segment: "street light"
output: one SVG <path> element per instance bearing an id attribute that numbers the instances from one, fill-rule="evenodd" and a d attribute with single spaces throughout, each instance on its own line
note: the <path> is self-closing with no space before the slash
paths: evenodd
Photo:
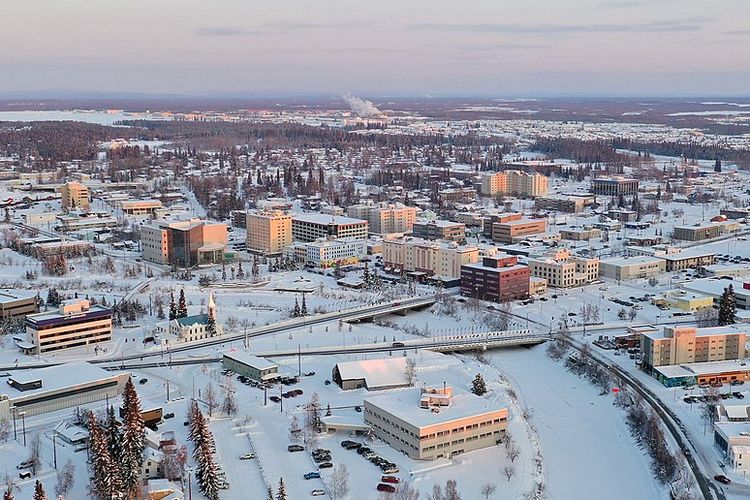
<path id="1" fill-rule="evenodd" d="M 23 444 L 25 448 L 26 446 L 26 435 L 25 422 L 25 418 L 26 412 L 24 411 L 19 413 L 22 419 L 23 437 Z"/>

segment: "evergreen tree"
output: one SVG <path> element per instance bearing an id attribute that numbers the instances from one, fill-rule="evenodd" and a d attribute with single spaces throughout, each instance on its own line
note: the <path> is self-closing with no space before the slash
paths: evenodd
<path id="1" fill-rule="evenodd" d="M 106 436 L 108 449 L 111 457 L 115 462 L 119 463 L 120 447 L 120 432 L 119 425 L 116 418 L 114 408 L 111 404 L 107 409 L 107 417 L 104 425 L 104 429 Z"/>
<path id="2" fill-rule="evenodd" d="M 169 321 L 173 320 L 177 318 L 177 308 L 175 303 L 173 291 L 172 293 L 171 291 L 170 296 Z"/>
<path id="3" fill-rule="evenodd" d="M 48 498 L 42 484 L 39 480 L 36 480 L 34 492 L 33 496 L 33 500 L 48 500 Z"/>
<path id="4" fill-rule="evenodd" d="M 189 439 L 193 441 L 195 448 L 194 447 L 193 457 L 197 465 L 196 479 L 202 493 L 210 500 L 217 500 L 219 497 L 218 478 L 217 474 L 218 470 L 213 458 L 212 450 L 214 446 L 214 441 L 207 421 L 195 402 L 191 407 L 191 415 L 192 413 Z"/>
<path id="5" fill-rule="evenodd" d="M 242 267 L 242 263 L 241 259 L 238 263 L 238 267 L 237 278 L 240 279 L 244 279 L 245 275 L 244 271 Z"/>
<path id="6" fill-rule="evenodd" d="M 733 287 L 731 284 L 725 288 L 720 298 L 719 303 L 718 322 L 719 326 L 724 326 L 734 324 L 736 320 L 736 305 Z"/>
<path id="7" fill-rule="evenodd" d="M 307 316 L 308 313 L 306 303 L 305 295 L 303 292 L 302 297 L 302 299 L 300 312 L 301 316 Z"/>
<path id="8" fill-rule="evenodd" d="M 363 274 L 362 278 L 364 283 L 365 288 L 368 289 L 370 288 L 370 274 L 368 264 L 369 263 L 365 262 Z"/>
<path id="9" fill-rule="evenodd" d="M 276 500 L 287 500 L 287 494 L 285 490 L 285 486 L 283 480 L 283 478 L 280 478 L 278 487 Z"/>
<path id="10" fill-rule="evenodd" d="M 480 396 L 484 395 L 487 391 L 486 384 L 481 374 L 478 372 L 473 381 L 471 390 L 475 395 Z"/>
<path id="11" fill-rule="evenodd" d="M 268 489 L 268 493 L 267 500 L 274 500 L 274 496 L 272 488 L 269 485 Z"/>
<path id="12" fill-rule="evenodd" d="M 143 452 L 145 448 L 145 425 L 142 415 L 142 410 L 140 401 L 131 378 L 129 378 L 125 386 L 123 394 L 123 409 L 124 413 L 122 434 L 120 440 L 120 454 L 119 461 L 122 471 L 122 481 L 124 490 L 133 496 L 137 496 L 140 480 L 139 476 L 143 460 Z"/>
<path id="13" fill-rule="evenodd" d="M 188 314 L 186 301 L 185 296 L 184 289 L 180 289 L 179 301 L 177 311 L 177 318 L 182 318 L 187 317 Z"/>
<path id="14" fill-rule="evenodd" d="M 295 318 L 300 316 L 300 309 L 299 304 L 297 299 L 295 297 L 295 303 L 292 312 L 292 317 L 296 317 Z"/>
<path id="15" fill-rule="evenodd" d="M 122 489 L 120 475 L 116 467 L 116 463 L 110 455 L 105 433 L 93 413 L 92 411 L 88 413 L 89 447 L 90 453 L 89 464 L 91 471 L 91 481 L 89 489 L 92 495 L 101 500 L 109 500 L 113 498 L 117 498 L 121 493 Z"/>

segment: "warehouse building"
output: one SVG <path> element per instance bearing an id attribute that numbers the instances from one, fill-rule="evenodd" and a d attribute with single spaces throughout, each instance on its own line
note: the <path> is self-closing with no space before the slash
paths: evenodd
<path id="1" fill-rule="evenodd" d="M 350 390 L 362 388 L 369 390 L 379 390 L 406 387 L 410 385 L 406 376 L 407 358 L 403 357 L 394 357 L 391 358 L 362 360 L 336 363 L 332 371 L 332 380 L 344 390 Z"/>
<path id="2" fill-rule="evenodd" d="M 108 371 L 86 362 L 81 361 L 47 367 L 16 371 L 11 374 L 4 389 L 0 390 L 0 419 L 20 418 L 23 411 L 27 417 L 75 407 L 79 408 L 109 398 L 114 398 L 122 394 L 123 388 L 129 377 L 128 373 Z"/>
<path id="3" fill-rule="evenodd" d="M 274 380 L 279 378 L 278 365 L 267 360 L 250 354 L 246 351 L 225 352 L 222 357 L 222 367 L 235 373 L 249 378 L 257 382 L 265 382 Z"/>
<path id="4" fill-rule="evenodd" d="M 600 271 L 600 276 L 617 280 L 627 280 L 651 277 L 661 275 L 666 269 L 666 264 L 664 260 L 660 258 L 645 256 L 637 256 L 628 258 L 617 258 L 601 260 L 599 265 Z"/>

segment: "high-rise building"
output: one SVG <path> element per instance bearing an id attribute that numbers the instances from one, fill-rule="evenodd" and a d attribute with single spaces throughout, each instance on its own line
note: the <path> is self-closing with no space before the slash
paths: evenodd
<path id="1" fill-rule="evenodd" d="M 89 193 L 88 187 L 77 181 L 71 181 L 61 185 L 61 202 L 63 211 L 69 211 L 77 209 L 88 210 L 90 206 Z"/>
<path id="2" fill-rule="evenodd" d="M 292 236 L 294 241 L 311 242 L 319 239 L 332 237 L 337 238 L 353 237 L 360 239 L 367 239 L 368 233 L 368 222 L 365 220 L 339 216 L 309 213 L 292 216 Z"/>
<path id="3" fill-rule="evenodd" d="M 354 218 L 364 219 L 368 221 L 370 233 L 380 234 L 399 233 L 403 233 L 411 231 L 417 215 L 417 208 L 410 207 L 400 204 L 376 205 L 365 205 L 367 204 L 353 205 L 347 209 L 347 215 Z"/>
<path id="4" fill-rule="evenodd" d="M 641 349 L 643 354 L 642 365 L 643 369 L 647 371 L 657 367 L 669 365 L 730 360 L 741 360 L 745 358 L 746 351 L 745 346 L 747 334 L 731 328 L 720 327 L 706 328 L 699 328 L 688 326 L 664 327 L 663 332 L 644 333 L 641 337 Z"/>
<path id="5" fill-rule="evenodd" d="M 443 220 L 423 220 L 414 222 L 413 229 L 413 236 L 419 238 L 433 240 L 443 240 L 459 242 L 463 242 L 466 238 L 466 233 L 465 224 Z"/>
<path id="6" fill-rule="evenodd" d="M 544 175 L 537 173 L 528 173 L 516 170 L 501 171 L 503 172 L 488 173 L 482 174 L 481 185 L 481 191 L 483 195 L 494 196 L 500 194 L 505 194 L 526 197 L 531 197 L 546 196 L 549 190 L 548 183 L 548 178 Z"/>
<path id="7" fill-rule="evenodd" d="M 281 211 L 263 211 L 259 212 L 250 212 L 246 214 L 247 244 L 247 251 L 267 255 L 277 255 L 281 254 L 284 248 L 292 243 L 292 220 L 291 216 Z"/>
<path id="8" fill-rule="evenodd" d="M 529 293 L 530 274 L 528 266 L 519 264 L 516 256 L 500 254 L 493 257 L 484 257 L 481 263 L 476 263 L 463 265 L 461 269 L 461 295 L 497 302 L 505 302 L 528 297 Z"/>
<path id="9" fill-rule="evenodd" d="M 416 272 L 423 272 L 430 276 L 443 276 L 453 278 L 461 278 L 461 265 L 478 262 L 479 258 L 479 249 L 473 246 L 461 245 L 455 242 L 439 241 L 431 241 L 418 238 L 408 237 L 396 239 L 383 239 L 383 257 L 384 267 L 399 271 Z"/>
<path id="10" fill-rule="evenodd" d="M 148 261 L 182 267 L 191 267 L 198 264 L 222 262 L 228 239 L 227 225 L 222 223 L 209 223 L 195 218 L 188 221 L 165 221 L 150 225 L 141 226 L 141 238 L 143 258 Z"/>
<path id="11" fill-rule="evenodd" d="M 546 279 L 549 286 L 553 287 L 566 288 L 590 283 L 599 279 L 599 259 L 574 256 L 566 249 L 561 249 L 540 257 L 528 258 L 527 261 L 531 275 L 537 277 Z"/>

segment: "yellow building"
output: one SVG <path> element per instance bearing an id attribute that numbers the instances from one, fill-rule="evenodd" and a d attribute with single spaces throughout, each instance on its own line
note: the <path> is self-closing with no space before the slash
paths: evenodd
<path id="1" fill-rule="evenodd" d="M 407 238 L 389 239 L 383 239 L 383 258 L 384 266 L 395 270 L 411 272 L 416 271 L 425 273 L 430 276 L 442 276 L 457 278 L 461 277 L 461 265 L 479 262 L 479 248 L 471 246 L 461 245 L 454 242 L 425 240 L 420 238 L 406 237 Z"/>
<path id="2" fill-rule="evenodd" d="M 644 333 L 641 337 L 641 349 L 643 354 L 642 367 L 648 371 L 660 366 L 682 364 L 745 359 L 745 353 L 746 333 L 728 327 L 698 328 L 686 326 L 678 327 L 665 327 L 663 332 Z"/>
<path id="3" fill-rule="evenodd" d="M 546 279 L 548 286 L 553 287 L 564 288 L 583 285 L 598 280 L 599 274 L 599 259 L 573 256 L 568 249 L 563 248 L 538 258 L 529 258 L 527 262 L 532 276 Z"/>
<path id="4" fill-rule="evenodd" d="M 714 302 L 713 297 L 707 295 L 694 293 L 683 290 L 668 291 L 657 301 L 678 309 L 689 312 L 693 312 L 699 309 L 707 307 L 712 307 Z"/>
<path id="5" fill-rule="evenodd" d="M 499 194 L 508 194 L 518 196 L 529 197 L 546 196 L 548 193 L 548 178 L 542 174 L 536 173 L 528 173 L 522 171 L 510 170 L 482 175 L 481 192 L 486 195 L 493 196 Z"/>
<path id="6" fill-rule="evenodd" d="M 292 220 L 291 216 L 281 211 L 265 211 L 261 212 L 248 213 L 246 217 L 247 241 L 247 251 L 269 255 L 277 255 L 281 254 L 284 248 L 292 243 Z"/>
<path id="7" fill-rule="evenodd" d="M 76 181 L 71 181 L 61 185 L 61 197 L 62 209 L 65 211 L 70 211 L 76 209 L 88 210 L 90 206 L 89 193 L 88 187 Z"/>

